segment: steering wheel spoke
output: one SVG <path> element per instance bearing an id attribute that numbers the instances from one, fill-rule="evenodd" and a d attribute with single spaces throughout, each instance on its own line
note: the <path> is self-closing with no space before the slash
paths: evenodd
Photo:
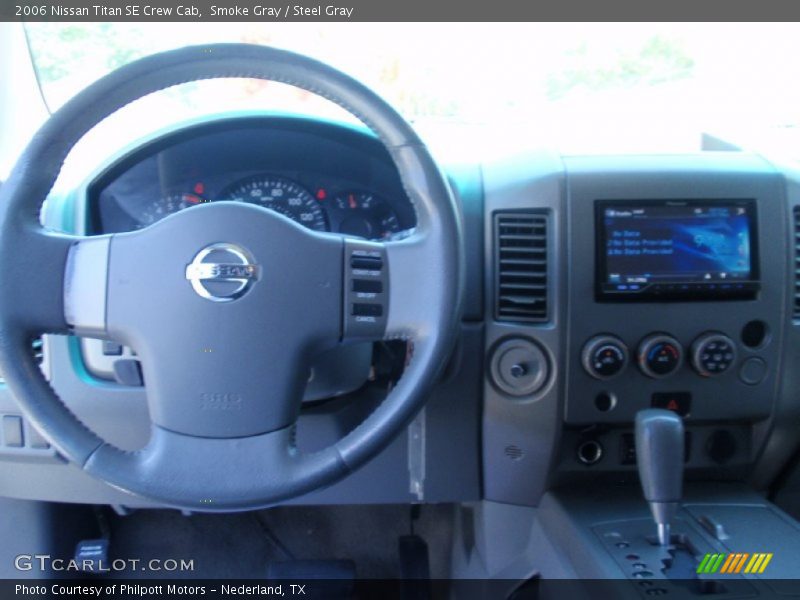
<path id="1" fill-rule="evenodd" d="M 77 238 L 43 229 L 38 223 L 29 223 L 12 230 L 0 237 L 0 266 L 4 274 L 0 298 L 0 311 L 14 322 L 15 329 L 18 334 L 27 336 L 45 333 L 69 333 L 69 327 L 65 317 L 63 286 L 65 281 L 64 268 L 71 247 Z"/>

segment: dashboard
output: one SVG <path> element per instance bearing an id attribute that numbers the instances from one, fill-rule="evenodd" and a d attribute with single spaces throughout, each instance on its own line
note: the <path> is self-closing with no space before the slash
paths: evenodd
<path id="1" fill-rule="evenodd" d="M 571 484 L 636 478 L 632 423 L 637 411 L 658 405 L 676 411 L 686 418 L 686 478 L 739 481 L 748 476 L 768 479 L 788 458 L 800 423 L 800 371 L 785 367 L 800 361 L 799 254 L 800 186 L 795 174 L 744 152 L 713 152 L 668 156 L 565 157 L 535 149 L 486 161 L 442 162 L 462 213 L 466 264 L 464 308 L 459 342 L 420 419 L 369 465 L 342 482 L 296 503 L 493 501 L 534 506 L 549 488 Z M 135 230 L 207 202 L 249 202 L 274 211 L 311 229 L 370 239 L 406 235 L 416 224 L 415 213 L 384 147 L 364 130 L 323 121 L 280 116 L 239 115 L 180 125 L 116 154 L 63 197 L 48 203 L 46 219 L 53 224 L 73 222 L 77 234 L 110 234 Z M 136 379 L 136 351 L 108 341 L 45 336 L 44 364 L 51 382 L 72 411 L 95 430 L 123 449 L 141 448 L 149 434 L 145 382 Z M 303 449 L 329 444 L 357 425 L 384 396 L 369 385 L 388 371 L 399 377 L 408 349 L 365 344 L 318 357 L 311 371 L 297 437 Z M 0 447 L 0 486 L 15 496 L 143 506 L 149 502 L 124 496 L 74 472 L 17 415 L 7 390 L 0 384 L 0 413 L 24 427 L 22 447 Z"/>

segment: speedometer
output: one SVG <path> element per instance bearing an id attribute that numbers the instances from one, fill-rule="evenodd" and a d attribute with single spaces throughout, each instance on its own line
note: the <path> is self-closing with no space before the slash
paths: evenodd
<path id="1" fill-rule="evenodd" d="M 325 211 L 311 194 L 295 182 L 281 177 L 260 175 L 240 181 L 228 188 L 220 195 L 219 200 L 240 201 L 259 205 L 279 213 L 309 228 L 318 231 L 328 231 L 328 225 Z"/>

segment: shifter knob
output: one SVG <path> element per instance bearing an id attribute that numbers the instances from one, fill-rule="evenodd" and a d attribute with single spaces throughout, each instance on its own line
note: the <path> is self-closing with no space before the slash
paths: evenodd
<path id="1" fill-rule="evenodd" d="M 683 465 L 684 461 L 684 432 L 682 419 L 671 411 L 659 409 L 648 409 L 637 413 L 635 425 L 635 437 L 637 464 L 645 499 L 649 502 L 653 516 L 658 528 L 658 537 L 660 545 L 670 545 L 670 523 L 678 509 L 682 494 Z"/>

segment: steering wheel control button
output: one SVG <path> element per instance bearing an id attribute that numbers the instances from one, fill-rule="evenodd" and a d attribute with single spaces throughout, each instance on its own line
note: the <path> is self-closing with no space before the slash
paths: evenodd
<path id="1" fill-rule="evenodd" d="M 657 379 L 666 377 L 672 374 L 680 368 L 683 358 L 683 349 L 679 342 L 671 336 L 664 334 L 653 334 L 643 339 L 639 346 L 638 355 L 638 363 L 642 372 L 649 377 Z"/>
<path id="2" fill-rule="evenodd" d="M 757 385 L 764 380 L 768 372 L 767 364 L 763 359 L 756 357 L 750 357 L 742 363 L 739 372 L 739 377 L 742 382 L 748 385 Z"/>
<path id="3" fill-rule="evenodd" d="M 383 268 L 383 262 L 381 256 L 361 255 L 355 255 L 351 257 L 350 266 L 356 270 L 379 271 Z"/>
<path id="4" fill-rule="evenodd" d="M 374 280 L 354 279 L 352 282 L 352 291 L 357 293 L 361 297 L 372 297 L 372 295 L 382 293 L 383 291 L 383 286 L 381 280 Z"/>
<path id="5" fill-rule="evenodd" d="M 502 392 L 511 396 L 517 397 L 534 395 L 543 389 L 549 377 L 549 366 L 546 355 L 536 343 L 524 338 L 512 338 L 502 342 L 493 351 L 490 364 L 490 372 L 493 383 Z"/>
<path id="6" fill-rule="evenodd" d="M 383 308 L 381 304 L 375 304 L 355 303 L 352 308 L 352 314 L 356 316 L 366 316 L 381 317 L 383 313 Z"/>
<path id="7" fill-rule="evenodd" d="M 138 360 L 130 359 L 121 359 L 115 361 L 113 365 L 114 375 L 115 380 L 121 385 L 136 387 L 143 386 L 143 378 L 140 364 Z"/>
<path id="8" fill-rule="evenodd" d="M 112 341 L 106 340 L 102 342 L 102 354 L 105 356 L 121 356 L 123 352 L 123 348 L 122 345 Z"/>
<path id="9" fill-rule="evenodd" d="M 2 417 L 3 443 L 6 447 L 18 448 L 23 446 L 23 423 L 21 417 L 13 415 L 6 415 Z"/>
<path id="10" fill-rule="evenodd" d="M 602 380 L 611 378 L 617 375 L 626 367 L 629 357 L 628 349 L 624 343 L 616 337 L 608 335 L 597 335 L 586 343 L 582 352 L 582 364 L 587 373 L 596 379 Z"/>
<path id="11" fill-rule="evenodd" d="M 654 393 L 651 398 L 651 407 L 669 410 L 683 417 L 688 416 L 691 410 L 692 395 L 688 392 L 666 392 L 662 393 Z"/>
<path id="12" fill-rule="evenodd" d="M 344 336 L 353 339 L 381 339 L 385 333 L 388 301 L 388 269 L 383 246 L 377 243 L 347 238 L 345 242 L 345 279 L 344 283 L 345 297 Z"/>
<path id="13" fill-rule="evenodd" d="M 228 302 L 243 296 L 260 276 L 260 266 L 256 264 L 249 252 L 242 247 L 229 243 L 217 243 L 206 247 L 199 251 L 190 264 L 186 266 L 185 276 L 197 294 L 206 299 L 216 302 Z"/>
<path id="14" fill-rule="evenodd" d="M 691 348 L 691 362 L 697 373 L 704 377 L 709 377 L 719 375 L 727 371 L 736 360 L 736 349 L 735 342 L 725 334 L 710 332 L 702 335 L 696 339 Z"/>

